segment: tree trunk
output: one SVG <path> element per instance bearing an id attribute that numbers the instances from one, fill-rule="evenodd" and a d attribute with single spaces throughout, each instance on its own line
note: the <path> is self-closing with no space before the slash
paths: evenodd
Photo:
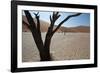
<path id="1" fill-rule="evenodd" d="M 40 56 L 40 61 L 51 61 L 50 50 L 50 46 L 51 38 L 47 38 L 44 45 L 43 46 L 42 41 L 39 37 L 39 34 L 35 33 L 32 31 L 31 31 L 33 36 L 35 37 L 33 37 L 37 46 Z"/>
<path id="2" fill-rule="evenodd" d="M 39 51 L 40 53 L 40 61 L 51 61 L 50 51 L 46 48 L 44 48 L 44 50 Z"/>
<path id="3" fill-rule="evenodd" d="M 52 59 L 50 53 L 50 48 L 51 38 L 50 34 L 47 34 L 45 39 L 44 48 L 42 51 L 44 51 L 40 53 L 41 59 L 41 61 L 51 61 Z"/>

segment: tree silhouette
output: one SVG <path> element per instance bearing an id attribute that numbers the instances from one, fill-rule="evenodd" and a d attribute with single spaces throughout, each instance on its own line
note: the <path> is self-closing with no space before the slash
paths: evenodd
<path id="1" fill-rule="evenodd" d="M 50 17 L 50 26 L 48 28 L 45 39 L 44 43 L 43 43 L 41 35 L 40 26 L 40 20 L 39 11 L 38 13 L 34 13 L 35 17 L 37 22 L 35 24 L 35 22 L 28 10 L 24 10 L 24 12 L 28 21 L 29 24 L 27 24 L 27 23 L 23 21 L 24 24 L 27 25 L 27 26 L 30 30 L 31 32 L 37 47 L 40 55 L 40 61 L 51 61 L 52 59 L 50 53 L 50 47 L 51 39 L 54 34 L 61 26 L 61 25 L 69 19 L 73 17 L 79 16 L 81 13 L 77 13 L 72 15 L 67 16 L 64 20 L 61 21 L 55 29 L 53 29 L 54 25 L 56 21 L 61 15 L 60 16 L 59 12 L 54 12 L 52 13 L 54 14 L 50 15 L 49 19 Z"/>

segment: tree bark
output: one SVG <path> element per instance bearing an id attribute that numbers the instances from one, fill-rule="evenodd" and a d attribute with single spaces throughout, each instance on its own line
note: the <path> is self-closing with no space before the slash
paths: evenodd
<path id="1" fill-rule="evenodd" d="M 45 47 L 42 51 L 38 51 L 40 52 L 40 61 L 51 61 L 51 57 L 49 49 L 51 48 L 48 49 L 48 48 Z"/>

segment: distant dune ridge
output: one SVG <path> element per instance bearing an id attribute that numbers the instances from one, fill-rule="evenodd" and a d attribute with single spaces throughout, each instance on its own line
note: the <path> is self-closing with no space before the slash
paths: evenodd
<path id="1" fill-rule="evenodd" d="M 90 31 L 90 27 L 88 26 L 84 26 L 70 27 L 66 27 L 62 26 L 56 31 L 59 32 L 76 32 L 89 33 Z M 48 28 L 50 24 L 48 22 L 41 20 L 40 21 L 40 28 L 41 32 L 47 32 Z M 22 28 L 23 32 L 30 32 L 29 28 L 23 23 L 23 24 Z M 26 16 L 22 16 L 22 20 L 28 24 L 29 24 L 27 20 Z M 54 30 L 57 26 L 56 24 L 54 27 Z M 35 23 L 36 23 L 36 19 L 34 18 Z"/>

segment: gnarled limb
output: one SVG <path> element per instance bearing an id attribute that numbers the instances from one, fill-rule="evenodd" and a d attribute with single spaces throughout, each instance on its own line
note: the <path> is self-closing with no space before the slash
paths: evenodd
<path id="1" fill-rule="evenodd" d="M 35 17 L 37 21 L 37 29 L 38 33 L 42 39 L 41 35 L 40 26 L 40 21 L 39 17 L 40 19 L 39 13 L 38 11 L 38 13 L 34 13 Z"/>
<path id="2" fill-rule="evenodd" d="M 37 29 L 40 34 L 40 18 L 39 20 L 40 16 L 38 14 L 40 13 L 38 12 L 39 13 L 34 13 L 35 17 L 37 21 Z"/>
<path id="3" fill-rule="evenodd" d="M 51 23 L 48 29 L 45 39 L 44 45 L 46 48 L 47 44 L 49 48 L 50 46 L 51 39 L 53 35 L 52 33 L 54 25 L 54 24 L 56 21 L 60 16 L 59 12 L 53 12 L 52 17 L 50 14 L 50 21 Z"/>
<path id="4" fill-rule="evenodd" d="M 32 28 L 36 29 L 36 26 L 34 21 L 31 15 L 28 10 L 24 10 L 26 16 L 29 23 Z"/>
<path id="5" fill-rule="evenodd" d="M 75 17 L 81 15 L 83 13 L 79 13 L 71 15 L 70 15 L 67 17 L 62 21 L 60 23 L 53 32 L 53 35 L 61 26 L 61 25 L 69 19 L 73 17 Z"/>
<path id="6" fill-rule="evenodd" d="M 41 36 L 39 35 L 35 25 L 35 22 L 34 22 L 32 17 L 30 13 L 28 13 L 30 12 L 26 10 L 24 11 L 27 19 L 30 25 L 30 29 L 34 38 L 34 40 L 36 44 L 39 51 L 39 52 L 43 50 L 44 49 L 43 44 L 43 42 Z"/>
<path id="7" fill-rule="evenodd" d="M 60 16 L 59 12 L 53 12 L 53 13 L 52 17 L 50 14 L 50 22 L 51 22 L 50 26 L 53 30 L 53 27 L 56 21 Z"/>

